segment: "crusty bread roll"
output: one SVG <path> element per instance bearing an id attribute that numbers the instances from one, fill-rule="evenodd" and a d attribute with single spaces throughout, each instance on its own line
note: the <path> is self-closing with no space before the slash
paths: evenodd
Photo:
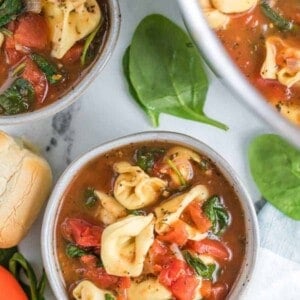
<path id="1" fill-rule="evenodd" d="M 19 143 L 8 135 L 0 131 L 0 248 L 8 248 L 17 245 L 26 234 L 36 218 L 45 200 L 48 196 L 52 185 L 52 173 L 49 165 L 43 158 L 25 148 L 22 142 Z"/>

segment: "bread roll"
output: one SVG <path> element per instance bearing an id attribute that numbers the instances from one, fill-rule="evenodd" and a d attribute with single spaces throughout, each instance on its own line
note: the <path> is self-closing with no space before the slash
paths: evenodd
<path id="1" fill-rule="evenodd" d="M 24 147 L 23 142 L 19 143 L 11 137 L 0 131 L 0 223 L 0 248 L 8 248 L 17 245 L 26 234 L 36 218 L 44 202 L 49 194 L 52 183 L 52 175 L 51 170 L 48 164 L 43 158 L 32 152 Z"/>

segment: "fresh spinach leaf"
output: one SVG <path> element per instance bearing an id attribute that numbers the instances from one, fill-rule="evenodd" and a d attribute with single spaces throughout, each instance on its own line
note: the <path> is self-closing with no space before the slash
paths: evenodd
<path id="1" fill-rule="evenodd" d="M 84 195 L 85 206 L 89 207 L 93 207 L 99 199 L 95 193 L 95 189 L 93 187 L 89 187 L 85 190 Z"/>
<path id="2" fill-rule="evenodd" d="M 146 216 L 147 214 L 145 211 L 141 210 L 130 210 L 129 209 L 128 214 L 136 216 Z"/>
<path id="3" fill-rule="evenodd" d="M 73 244 L 68 244 L 66 248 L 66 254 L 71 258 L 76 258 L 89 254 L 89 252 L 80 248 Z"/>
<path id="4" fill-rule="evenodd" d="M 105 293 L 105 300 L 115 300 L 115 297 L 108 293 Z"/>
<path id="5" fill-rule="evenodd" d="M 136 162 L 139 167 L 145 171 L 151 171 L 156 161 L 165 153 L 165 149 L 161 148 L 155 148 L 141 147 L 143 148 L 139 148 L 136 153 Z"/>
<path id="6" fill-rule="evenodd" d="M 196 273 L 197 274 L 205 279 L 207 279 L 211 280 L 213 277 L 213 273 L 214 273 L 216 269 L 216 265 L 214 264 L 204 264 L 204 262 L 198 257 L 193 255 L 188 251 L 183 251 L 183 255 L 187 263 L 193 268 Z"/>
<path id="7" fill-rule="evenodd" d="M 20 113 L 28 111 L 35 97 L 35 93 L 33 88 L 31 84 L 26 80 L 21 78 L 17 78 L 13 83 L 4 93 L 0 95 L 0 107 L 5 115 L 11 115 Z"/>
<path id="8" fill-rule="evenodd" d="M 5 1 L 1 1 L 0 8 L 0 27 L 1 27 L 7 24 L 11 21 L 15 19 L 23 10 L 24 7 L 23 6 L 22 0 L 3 0 Z"/>
<path id="9" fill-rule="evenodd" d="M 212 224 L 212 232 L 217 235 L 219 235 L 223 233 L 226 228 L 229 224 L 230 218 L 228 213 L 226 209 L 222 203 L 221 202 L 219 197 L 218 196 L 214 196 L 210 198 L 203 204 L 202 208 L 205 214 L 210 220 Z"/>
<path id="10" fill-rule="evenodd" d="M 8 267 L 8 264 L 10 259 L 14 254 L 15 253 L 18 251 L 17 247 L 12 247 L 14 248 L 4 249 L 0 249 L 0 265 L 5 266 L 3 267 Z"/>
<path id="11" fill-rule="evenodd" d="M 47 79 L 50 84 L 54 84 L 62 80 L 63 77 L 58 70 L 58 68 L 52 63 L 51 63 L 46 59 L 42 56 L 38 54 L 34 53 L 33 53 L 30 55 L 33 61 L 35 62 L 45 75 Z"/>
<path id="12" fill-rule="evenodd" d="M 270 134 L 266 134 L 258 137 L 253 140 L 249 147 L 248 155 L 251 173 L 254 180 L 264 198 L 289 217 L 300 221 L 300 151 L 291 145 L 278 135 Z"/>
<path id="13" fill-rule="evenodd" d="M 203 109 L 208 88 L 208 80 L 199 53 L 192 43 L 191 40 L 183 30 L 164 16 L 154 14 L 146 17 L 138 26 L 134 34 L 130 48 L 126 52 L 123 61 L 124 72 L 128 80 L 131 93 L 138 102 L 144 109 L 152 121 L 153 126 L 158 126 L 160 113 L 165 113 L 184 118 L 206 123 L 227 130 L 227 126 L 206 116 Z"/>
<path id="14" fill-rule="evenodd" d="M 39 282 L 30 264 L 24 257 L 21 253 L 17 252 L 12 257 L 9 262 L 9 269 L 10 271 L 20 283 L 31 300 L 43 300 L 45 299 L 43 295 L 44 293 L 46 282 L 46 275 L 44 270 Z M 25 276 L 26 281 L 27 282 L 23 281 Z"/>

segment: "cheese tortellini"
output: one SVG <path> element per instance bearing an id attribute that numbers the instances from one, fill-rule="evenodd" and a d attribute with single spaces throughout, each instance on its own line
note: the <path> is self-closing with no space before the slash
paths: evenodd
<path id="1" fill-rule="evenodd" d="M 272 37 L 268 37 L 265 43 L 266 47 L 266 57 L 261 69 L 261 74 L 262 78 L 267 79 L 276 79 L 282 84 L 288 87 L 291 87 L 296 84 L 300 82 L 300 49 L 287 44 L 287 43 L 280 38 L 275 36 L 270 36 Z"/>
<path id="2" fill-rule="evenodd" d="M 205 16 L 210 26 L 214 29 L 225 29 L 230 21 L 230 14 L 235 13 L 241 13 L 247 11 L 252 8 L 257 4 L 258 0 L 238 0 L 240 1 L 232 0 L 199 0 L 201 6 Z"/>
<path id="3" fill-rule="evenodd" d="M 75 287 L 72 293 L 74 298 L 77 300 L 107 300 L 106 295 L 109 295 L 114 296 L 111 292 L 104 290 L 101 289 L 96 286 L 91 282 L 87 280 L 83 280 Z"/>
<path id="4" fill-rule="evenodd" d="M 151 177 L 144 172 L 141 168 L 137 166 L 133 166 L 126 162 L 120 162 L 115 164 L 114 165 L 114 171 L 119 174 L 115 182 L 114 187 L 114 195 L 117 201 L 121 203 L 124 207 L 130 210 L 138 209 L 154 204 L 158 199 L 162 192 L 166 186 L 166 182 L 160 179 L 155 177 Z"/>
<path id="5" fill-rule="evenodd" d="M 145 257 L 154 240 L 154 234 L 153 213 L 146 216 L 129 216 L 117 222 L 112 224 L 105 228 L 102 235 L 101 248 L 101 256 L 103 264 L 107 273 L 112 275 L 121 276 L 138 276 L 142 273 Z"/>
<path id="6" fill-rule="evenodd" d="M 101 18 L 101 13 L 100 8 L 96 0 L 42 0 L 42 10 L 49 26 L 50 34 L 50 39 L 52 43 L 52 50 L 51 55 L 60 60 L 72 46 L 78 41 L 85 37 L 95 29 L 99 25 Z"/>
<path id="7" fill-rule="evenodd" d="M 153 278 L 149 278 L 141 282 L 137 281 L 138 282 L 132 281 L 130 286 L 128 290 L 128 299 L 131 300 L 136 300 L 140 299 L 147 300 L 168 300 L 173 298 L 171 292 L 162 285 L 160 284 L 158 280 Z"/>
<path id="8" fill-rule="evenodd" d="M 195 200 L 203 202 L 207 199 L 209 195 L 206 187 L 202 185 L 197 185 L 188 192 L 180 195 L 172 199 L 165 202 L 157 207 L 154 211 L 157 218 L 155 226 L 156 233 L 163 234 L 169 231 L 173 223 L 178 220 L 185 209 L 189 204 Z M 206 237 L 207 234 L 202 234 L 195 228 L 186 223 L 185 223 L 187 234 L 188 232 L 188 238 L 192 240 L 200 240 Z"/>

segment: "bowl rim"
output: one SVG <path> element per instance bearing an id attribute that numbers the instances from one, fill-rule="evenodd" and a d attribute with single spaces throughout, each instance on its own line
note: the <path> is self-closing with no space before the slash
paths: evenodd
<path id="1" fill-rule="evenodd" d="M 91 67 L 87 74 L 72 88 L 62 97 L 54 102 L 40 109 L 30 112 L 15 115 L 5 116 L 0 116 L 0 125 L 12 125 L 35 121 L 52 116 L 66 108 L 76 101 L 96 78 L 103 69 L 109 60 L 116 46 L 120 31 L 121 19 L 121 15 L 119 3 L 119 0 L 107 0 L 109 7 L 110 29 L 109 27 L 107 38 L 104 44 L 98 59 L 96 61 Z"/>
<path id="2" fill-rule="evenodd" d="M 293 124 L 276 111 L 256 89 L 248 82 L 243 74 L 234 63 L 213 31 L 209 26 L 205 18 L 200 5 L 199 0 L 177 0 L 185 25 L 199 50 L 203 55 L 203 57 L 211 69 L 215 74 L 238 98 L 237 100 L 242 99 L 252 111 L 254 111 L 261 119 L 269 124 L 274 129 L 296 146 L 300 147 L 300 127 Z"/>
<path id="3" fill-rule="evenodd" d="M 61 204 L 61 199 L 66 189 L 72 181 L 74 177 L 87 163 L 102 154 L 113 149 L 133 143 L 152 141 L 160 141 L 173 142 L 180 145 L 186 146 L 207 156 L 213 161 L 234 188 L 237 194 L 245 214 L 246 232 L 247 239 L 245 259 L 242 266 L 241 271 L 236 279 L 227 299 L 237 299 L 245 290 L 252 276 L 257 259 L 259 243 L 258 222 L 254 206 L 250 197 L 244 186 L 228 162 L 210 147 L 201 141 L 197 139 L 184 134 L 166 131 L 148 131 L 129 135 L 103 143 L 82 155 L 71 163 L 61 176 L 54 188 L 48 202 L 44 215 L 41 233 L 41 247 L 43 263 L 52 290 L 57 298 L 63 300 L 68 298 L 62 279 L 58 261 L 56 255 L 55 228 L 57 220 L 57 211 Z"/>

